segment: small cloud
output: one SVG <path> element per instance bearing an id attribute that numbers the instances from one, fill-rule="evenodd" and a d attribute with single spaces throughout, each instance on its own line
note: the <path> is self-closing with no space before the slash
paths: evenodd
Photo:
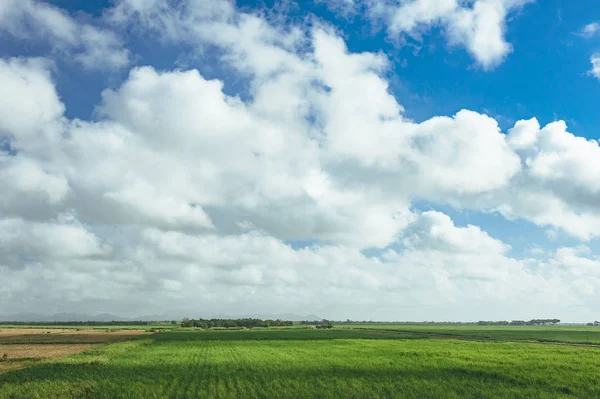
<path id="1" fill-rule="evenodd" d="M 584 26 L 580 32 L 579 35 L 585 38 L 590 38 L 596 35 L 596 34 L 600 33 L 600 23 L 598 22 L 594 22 Z"/>
<path id="2" fill-rule="evenodd" d="M 353 0 L 317 0 L 316 3 L 324 3 L 332 11 L 338 13 L 343 16 L 347 17 L 355 15 L 358 11 L 359 5 L 357 1 Z"/>
<path id="3" fill-rule="evenodd" d="M 595 53 L 590 59 L 590 60 L 592 64 L 592 69 L 587 73 L 599 79 L 600 79 L 600 53 Z"/>

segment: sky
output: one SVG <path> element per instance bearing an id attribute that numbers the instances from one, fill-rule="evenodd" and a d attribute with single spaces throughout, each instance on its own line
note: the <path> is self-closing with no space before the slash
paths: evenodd
<path id="1" fill-rule="evenodd" d="M 125 317 L 159 314 L 195 317 L 295 314 L 354 320 L 455 321 L 557 318 L 566 321 L 592 321 L 600 318 L 600 8 L 596 1 L 538 0 L 176 0 L 0 0 L 0 314 L 109 313 Z"/>

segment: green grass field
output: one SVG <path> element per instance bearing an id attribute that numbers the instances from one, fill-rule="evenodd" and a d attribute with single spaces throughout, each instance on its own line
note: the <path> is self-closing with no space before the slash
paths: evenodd
<path id="1" fill-rule="evenodd" d="M 250 331 L 172 331 L 142 336 L 130 341 L 104 345 L 80 354 L 40 363 L 32 367 L 0 374 L 0 398 L 362 398 L 600 398 L 600 350 L 594 347 L 580 347 L 520 342 L 456 340 L 401 332 L 391 334 L 345 329 L 330 330 L 279 329 Z"/>
<path id="2" fill-rule="evenodd" d="M 335 328 L 366 330 L 378 330 L 411 334 L 424 337 L 429 336 L 450 336 L 468 338 L 512 341 L 517 340 L 547 342 L 558 342 L 592 344 L 600 344 L 600 327 L 576 326 L 493 326 L 459 325 L 452 326 L 436 325 L 416 325 L 376 323 L 378 324 L 362 324 L 340 325 Z"/>

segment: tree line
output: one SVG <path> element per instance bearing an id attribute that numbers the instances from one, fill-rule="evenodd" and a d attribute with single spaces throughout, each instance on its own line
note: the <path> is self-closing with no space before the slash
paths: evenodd
<path id="1" fill-rule="evenodd" d="M 245 328 L 266 327 L 270 327 L 293 326 L 293 321 L 285 320 L 265 320 L 253 318 L 231 319 L 193 319 L 185 318 L 180 323 L 181 327 L 192 327 L 205 329 L 212 328 Z"/>

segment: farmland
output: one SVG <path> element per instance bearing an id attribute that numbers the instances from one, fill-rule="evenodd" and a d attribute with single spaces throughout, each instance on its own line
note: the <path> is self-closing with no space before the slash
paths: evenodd
<path id="1" fill-rule="evenodd" d="M 81 344 L 86 343 L 103 343 L 127 340 L 140 334 L 147 333 L 143 330 L 97 330 L 89 329 L 85 330 L 65 329 L 0 329 L 0 345 L 5 344 L 27 343 L 30 344 L 60 344 L 77 343 Z"/>
<path id="2" fill-rule="evenodd" d="M 419 325 L 375 323 L 377 324 L 360 324 L 340 325 L 336 328 L 353 329 L 368 331 L 378 330 L 398 333 L 402 333 L 418 337 L 457 338 L 515 341 L 555 342 L 560 343 L 600 344 L 600 327 L 576 326 L 490 326 L 466 325 Z"/>
<path id="3" fill-rule="evenodd" d="M 97 345 L 125 341 L 146 333 L 144 330 L 102 330 L 90 329 L 56 328 L 51 329 L 35 327 L 36 328 L 0 328 L 0 356 L 7 355 L 0 364 L 0 372 L 17 369 L 32 365 L 43 360 L 58 358 L 92 349 Z"/>
<path id="4" fill-rule="evenodd" d="M 56 359 L 43 360 L 20 370 L 0 372 L 0 398 L 139 398 L 314 398 L 387 398 L 392 397 L 415 398 L 479 398 L 492 397 L 569 398 L 600 397 L 600 350 L 592 346 L 564 346 L 552 343 L 541 343 L 456 339 L 440 335 L 422 335 L 413 331 L 371 331 L 350 329 L 317 330 L 316 329 L 284 329 L 193 331 L 178 330 L 130 336 L 127 341 L 94 345 L 80 353 Z M 422 326 L 428 333 L 431 326 Z"/>

